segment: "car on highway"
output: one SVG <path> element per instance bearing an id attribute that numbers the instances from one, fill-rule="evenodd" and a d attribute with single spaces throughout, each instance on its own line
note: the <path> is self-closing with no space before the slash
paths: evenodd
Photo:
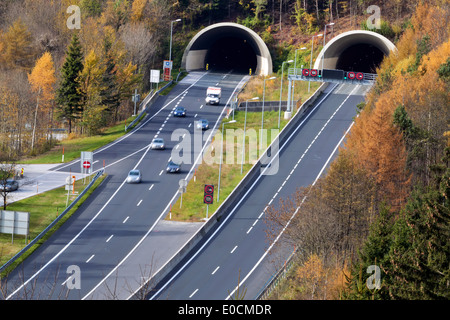
<path id="1" fill-rule="evenodd" d="M 12 179 L 8 179 L 5 181 L 0 182 L 0 191 L 3 191 L 10 192 L 18 190 L 19 186 L 19 184 L 16 180 Z"/>
<path id="2" fill-rule="evenodd" d="M 174 117 L 185 117 L 186 115 L 186 109 L 183 107 L 179 106 L 178 108 L 177 106 L 173 113 Z"/>
<path id="3" fill-rule="evenodd" d="M 181 165 L 176 163 L 172 161 L 170 161 L 167 166 L 166 171 L 168 173 L 177 173 L 181 171 Z"/>
<path id="4" fill-rule="evenodd" d="M 141 170 L 134 169 L 129 172 L 129 173 L 126 180 L 127 183 L 140 183 L 142 180 L 142 175 L 140 171 Z"/>
<path id="5" fill-rule="evenodd" d="M 153 138 L 151 145 L 151 149 L 157 149 L 161 150 L 165 149 L 165 144 L 163 139 L 161 138 L 155 138 L 154 140 Z"/>
<path id="6" fill-rule="evenodd" d="M 197 123 L 196 128 L 200 130 L 205 130 L 209 129 L 209 124 L 208 120 L 204 119 L 201 119 L 197 121 Z"/>

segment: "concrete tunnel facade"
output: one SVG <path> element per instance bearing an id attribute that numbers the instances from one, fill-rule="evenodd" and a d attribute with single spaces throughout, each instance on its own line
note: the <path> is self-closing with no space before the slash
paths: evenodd
<path id="1" fill-rule="evenodd" d="M 376 73 L 376 69 L 380 64 L 384 57 L 389 55 L 392 52 L 396 53 L 397 49 L 393 43 L 385 37 L 373 31 L 359 30 L 353 30 L 338 35 L 329 41 L 321 51 L 315 61 L 313 69 L 337 69 L 339 70 L 372 73 Z"/>
<path id="2" fill-rule="evenodd" d="M 184 52 L 182 60 L 182 68 L 188 71 L 199 70 L 205 70 L 208 65 L 208 70 L 231 70 L 246 73 L 251 69 L 253 74 L 260 75 L 270 75 L 273 71 L 272 59 L 268 47 L 257 33 L 242 25 L 235 23 L 217 23 L 205 28 L 192 38 Z M 387 38 L 375 32 L 363 30 L 355 30 L 340 34 L 330 40 L 320 52 L 314 64 L 313 69 L 338 69 L 348 71 L 354 71 L 370 73 L 374 73 L 384 57 L 397 50 L 394 44 Z"/>
<path id="3" fill-rule="evenodd" d="M 189 43 L 184 53 L 182 60 L 182 68 L 188 71 L 203 69 L 208 65 L 208 69 L 230 70 L 241 71 L 247 73 L 252 69 L 252 74 L 263 75 L 268 75 L 272 73 L 272 59 L 267 46 L 257 33 L 250 29 L 242 25 L 234 23 L 218 23 L 205 28 L 199 32 Z"/>

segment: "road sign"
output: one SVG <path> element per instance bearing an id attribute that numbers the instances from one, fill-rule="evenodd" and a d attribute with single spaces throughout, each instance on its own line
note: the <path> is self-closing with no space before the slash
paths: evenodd
<path id="1" fill-rule="evenodd" d="M 173 66 L 173 62 L 165 59 L 163 69 L 164 69 L 163 78 L 164 76 L 164 81 L 170 81 L 171 79 L 171 71 Z"/>
<path id="2" fill-rule="evenodd" d="M 151 70 L 150 81 L 152 83 L 159 83 L 160 81 L 160 70 Z"/>
<path id="3" fill-rule="evenodd" d="M 214 192 L 214 185 L 205 185 L 204 190 L 204 203 L 210 205 L 208 204 L 213 204 Z"/>
<path id="4" fill-rule="evenodd" d="M 93 152 L 81 152 L 81 169 L 82 173 L 92 173 L 93 156 Z"/>

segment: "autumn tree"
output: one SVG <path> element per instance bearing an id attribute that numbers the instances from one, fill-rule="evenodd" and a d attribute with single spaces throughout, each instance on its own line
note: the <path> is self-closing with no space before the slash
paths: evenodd
<path id="1" fill-rule="evenodd" d="M 403 204 L 408 194 L 410 182 L 410 176 L 406 168 L 406 162 L 407 156 L 404 141 L 401 132 L 393 125 L 393 111 L 392 102 L 385 96 L 381 96 L 373 110 L 363 109 L 345 144 L 346 148 L 350 150 L 355 154 L 357 161 L 366 171 L 372 179 L 375 184 L 375 194 L 374 203 L 381 203 L 386 201 L 389 206 L 397 209 Z"/>
<path id="2" fill-rule="evenodd" d="M 0 53 L 0 66 L 11 69 L 18 68 L 28 70 L 31 68 L 34 51 L 32 45 L 32 41 L 31 34 L 25 24 L 19 19 L 14 22 L 9 28 L 7 32 L 3 34 L 2 39 L 0 39 L 3 49 Z"/>
<path id="3" fill-rule="evenodd" d="M 100 93 L 102 89 L 102 77 L 105 71 L 105 66 L 102 65 L 100 59 L 96 54 L 94 50 L 91 50 L 89 54 L 85 58 L 83 70 L 77 80 L 80 84 L 79 92 L 82 94 L 81 104 L 83 105 L 83 114 L 81 120 L 81 125 L 86 128 L 87 133 L 90 135 L 98 133 L 99 129 L 105 126 L 106 117 L 103 113 L 106 108 L 102 103 Z"/>
<path id="4" fill-rule="evenodd" d="M 38 59 L 32 71 L 28 76 L 32 91 L 36 94 L 36 107 L 34 117 L 34 121 L 32 139 L 31 148 L 33 152 L 35 142 L 36 126 L 38 114 L 38 111 L 40 104 L 44 107 L 48 107 L 50 103 L 54 100 L 54 86 L 56 82 L 55 71 L 53 60 L 51 55 L 49 52 L 45 52 L 42 57 Z"/>
<path id="5" fill-rule="evenodd" d="M 67 50 L 66 59 L 62 68 L 61 69 L 61 81 L 57 93 L 57 100 L 59 107 L 60 117 L 68 121 L 68 130 L 71 134 L 74 120 L 79 119 L 80 115 L 82 112 L 80 88 L 80 83 L 78 82 L 78 78 L 83 69 L 83 56 L 82 51 L 78 37 L 76 33 L 74 33 L 72 40 Z"/>

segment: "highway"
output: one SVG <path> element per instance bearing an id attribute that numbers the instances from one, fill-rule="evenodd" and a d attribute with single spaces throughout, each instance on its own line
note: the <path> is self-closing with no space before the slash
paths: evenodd
<path id="1" fill-rule="evenodd" d="M 309 111 L 303 115 L 300 123 L 292 134 L 285 141 L 280 143 L 279 170 L 276 175 L 261 175 L 249 188 L 227 217 L 222 219 L 219 225 L 208 233 L 204 238 L 174 270 L 149 293 L 147 299 L 173 300 L 206 299 L 221 300 L 234 298 L 239 280 L 241 292 L 246 289 L 244 299 L 254 299 L 261 290 L 264 284 L 291 252 L 293 248 L 285 248 L 278 253 L 269 254 L 268 250 L 271 244 L 266 241 L 264 218 L 264 211 L 267 206 L 278 203 L 278 198 L 292 195 L 298 187 L 311 185 L 325 172 L 351 126 L 356 115 L 356 105 L 363 100 L 365 94 L 369 87 L 348 85 L 330 85 Z"/>
<path id="2" fill-rule="evenodd" d="M 172 151 L 180 141 L 171 141 L 171 135 L 177 129 L 185 129 L 192 134 L 195 129 L 195 121 L 201 117 L 209 120 L 211 129 L 206 131 L 204 137 L 204 145 L 213 135 L 214 129 L 219 127 L 221 119 L 225 114 L 225 104 L 236 90 L 244 84 L 245 75 L 192 72 L 165 97 L 160 97 L 150 109 L 147 116 L 138 127 L 122 138 L 94 152 L 94 171 L 106 164 L 107 178 L 69 220 L 8 276 L 2 287 L 7 289 L 2 295 L 7 299 L 53 299 L 124 299 L 140 285 L 137 281 L 129 281 L 117 288 L 117 269 L 126 262 L 135 266 L 130 260 L 137 250 L 146 249 L 145 256 L 140 255 L 137 263 L 142 263 L 141 271 L 152 264 L 152 246 L 161 244 L 150 244 L 146 240 L 158 221 L 164 217 L 171 202 L 176 198 L 180 179 L 189 179 L 195 167 L 199 152 L 193 148 L 192 163 L 183 165 L 181 174 L 166 174 L 165 169 Z M 205 106 L 206 87 L 216 85 L 222 87 L 222 97 L 220 106 Z M 129 170 L 134 168 L 140 169 L 143 174 L 143 183 L 131 185 L 124 182 Z M 166 143 L 166 150 L 150 150 L 150 142 L 155 137 L 163 138 Z M 62 165 L 59 170 L 65 172 L 80 172 L 80 160 Z M 177 105 L 187 108 L 187 118 L 174 118 L 171 113 Z M 163 245 L 171 247 L 170 236 Z M 183 239 L 174 237 L 175 244 Z M 183 225 L 177 230 L 182 234 Z"/>

